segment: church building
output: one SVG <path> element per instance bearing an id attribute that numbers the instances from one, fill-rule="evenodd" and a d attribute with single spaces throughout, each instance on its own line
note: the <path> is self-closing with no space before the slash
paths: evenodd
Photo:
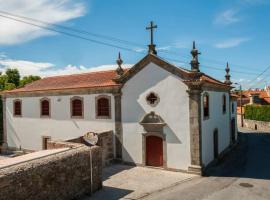
<path id="1" fill-rule="evenodd" d="M 190 70 L 175 66 L 158 56 L 153 39 L 153 31 L 155 27 L 152 22 L 150 28 L 151 34 L 151 41 L 147 55 L 129 69 L 122 69 L 122 59 L 120 53 L 117 62 L 118 67 L 114 70 L 103 71 L 61 76 L 47 77 L 29 84 L 24 87 L 2 92 L 4 127 L 4 137 L 5 147 L 12 149 L 41 150 L 46 139 L 61 140 L 68 140 L 82 136 L 88 132 L 114 131 L 114 158 L 127 163 L 142 166 L 152 166 L 172 170 L 201 174 L 204 168 L 226 151 L 237 141 L 236 110 L 236 99 L 230 95 L 231 85 L 228 64 L 224 83 L 200 71 L 198 57 L 199 53 L 194 42 L 191 52 L 192 57 Z"/>

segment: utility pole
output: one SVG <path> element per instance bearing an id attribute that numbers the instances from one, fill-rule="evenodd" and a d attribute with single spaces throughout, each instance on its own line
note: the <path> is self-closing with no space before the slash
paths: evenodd
<path id="1" fill-rule="evenodd" d="M 234 83 L 237 85 L 239 85 L 240 93 L 240 108 L 241 122 L 241 127 L 243 127 L 243 110 L 242 106 L 243 108 L 242 101 L 242 85 L 238 83 Z"/>

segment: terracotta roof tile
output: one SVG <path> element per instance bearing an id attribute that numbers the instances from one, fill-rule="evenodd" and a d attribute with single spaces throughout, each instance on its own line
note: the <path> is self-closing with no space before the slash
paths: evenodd
<path id="1" fill-rule="evenodd" d="M 42 79 L 26 85 L 25 87 L 12 90 L 3 92 L 5 93 L 9 93 L 28 92 L 38 91 L 57 90 L 69 89 L 86 88 L 103 87 L 112 86 L 117 86 L 118 84 L 112 80 L 117 76 L 115 70 L 108 70 L 110 71 L 91 72 L 87 73 L 70 75 L 56 76 L 44 78 Z"/>

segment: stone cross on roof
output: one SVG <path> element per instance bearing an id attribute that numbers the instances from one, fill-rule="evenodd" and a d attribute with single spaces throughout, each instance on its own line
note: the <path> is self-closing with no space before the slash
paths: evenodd
<path id="1" fill-rule="evenodd" d="M 156 27 L 158 26 L 153 24 L 155 23 L 152 21 L 151 21 L 149 26 L 145 28 L 147 29 L 145 30 L 150 30 L 150 45 L 148 45 L 149 48 L 148 53 L 157 54 L 156 50 L 155 49 L 156 44 L 155 46 L 154 42 L 154 29 L 158 28 Z"/>

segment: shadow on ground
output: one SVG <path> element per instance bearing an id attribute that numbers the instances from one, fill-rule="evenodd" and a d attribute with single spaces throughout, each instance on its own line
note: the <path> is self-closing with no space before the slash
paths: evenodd
<path id="1" fill-rule="evenodd" d="M 230 177 L 249 178 L 270 180 L 270 133 L 264 133 L 247 131 L 243 131 L 239 133 L 239 144 L 234 148 L 235 149 L 213 166 L 206 170 L 205 176 Z"/>

